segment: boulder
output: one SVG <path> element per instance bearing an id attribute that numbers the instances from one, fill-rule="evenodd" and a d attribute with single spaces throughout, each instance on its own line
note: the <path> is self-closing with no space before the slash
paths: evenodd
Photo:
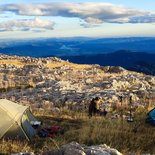
<path id="1" fill-rule="evenodd" d="M 59 114 L 60 113 L 60 109 L 57 107 L 53 107 L 51 110 L 51 112 L 55 114 Z"/>
<path id="2" fill-rule="evenodd" d="M 101 68 L 105 71 L 103 72 L 116 73 L 120 73 L 126 71 L 125 69 L 119 66 L 108 66 Z"/>
<path id="3" fill-rule="evenodd" d="M 80 144 L 76 142 L 72 142 L 68 144 L 62 146 L 61 149 L 63 155 L 123 155 L 120 152 L 115 149 L 111 148 L 105 144 L 103 145 L 96 145 L 92 146 L 80 145 Z"/>
<path id="4" fill-rule="evenodd" d="M 88 155 L 88 152 L 92 152 L 91 153 L 90 155 L 122 155 L 120 152 L 115 149 L 111 148 L 105 144 L 103 145 L 97 145 L 88 147 L 87 152 L 88 150 L 87 155 Z"/>
<path id="5" fill-rule="evenodd" d="M 61 149 L 64 155 L 86 155 L 85 151 L 84 153 L 84 148 L 79 144 L 76 142 L 71 142 L 71 143 L 64 145 L 63 145 Z"/>

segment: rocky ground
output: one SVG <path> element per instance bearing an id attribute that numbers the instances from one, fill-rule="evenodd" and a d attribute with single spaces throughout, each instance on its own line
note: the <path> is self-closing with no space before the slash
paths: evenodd
<path id="1" fill-rule="evenodd" d="M 86 65 L 74 64 L 67 61 L 64 61 L 55 57 L 44 58 L 40 58 L 22 57 L 16 56 L 0 55 L 0 98 L 5 98 L 9 99 L 13 101 L 19 102 L 24 105 L 29 105 L 33 108 L 38 108 L 40 109 L 45 108 L 49 108 L 57 110 L 62 106 L 74 110 L 83 110 L 87 109 L 89 103 L 92 98 L 96 96 L 100 96 L 104 104 L 109 108 L 120 105 L 120 96 L 123 96 L 123 105 L 129 105 L 129 97 L 132 96 L 132 105 L 136 107 L 137 106 L 141 106 L 145 107 L 150 106 L 154 106 L 155 102 L 153 102 L 155 98 L 155 77 L 147 75 L 140 73 L 132 72 L 120 67 L 112 67 L 108 66 L 104 67 L 97 65 Z"/>
<path id="2" fill-rule="evenodd" d="M 76 142 L 71 142 L 71 143 L 64 145 L 60 148 L 58 149 L 60 150 L 44 153 L 44 155 L 71 155 L 75 154 L 73 155 L 123 155 L 120 152 L 113 148 L 111 148 L 105 144 L 103 145 L 87 146 L 83 144 L 84 145 L 81 145 Z"/>

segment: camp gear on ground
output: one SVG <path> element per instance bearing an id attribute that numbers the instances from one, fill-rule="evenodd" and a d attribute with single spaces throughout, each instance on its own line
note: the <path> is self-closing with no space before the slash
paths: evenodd
<path id="1" fill-rule="evenodd" d="M 39 121 L 30 121 L 30 123 L 32 126 L 32 127 L 36 129 L 40 126 L 41 126 L 42 123 Z"/>
<path id="2" fill-rule="evenodd" d="M 108 112 L 105 108 L 104 109 L 100 109 L 100 115 L 102 116 L 106 116 Z"/>
<path id="3" fill-rule="evenodd" d="M 52 126 L 48 128 L 44 128 L 39 131 L 38 134 L 40 137 L 53 137 L 57 135 L 65 133 L 64 132 L 64 130 L 59 126 Z"/>
<path id="4" fill-rule="evenodd" d="M 131 117 L 130 116 L 127 120 L 127 122 L 134 122 L 134 119 Z"/>
<path id="5" fill-rule="evenodd" d="M 49 134 L 47 130 L 46 129 L 42 129 L 38 132 L 38 136 L 44 138 L 44 137 L 48 137 Z"/>

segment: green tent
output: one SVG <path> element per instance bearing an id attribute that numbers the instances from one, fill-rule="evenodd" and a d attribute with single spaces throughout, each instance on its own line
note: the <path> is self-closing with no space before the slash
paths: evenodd
<path id="1" fill-rule="evenodd" d="M 34 122 L 38 120 L 32 115 L 28 106 L 23 106 L 8 100 L 4 99 L 0 99 L 0 138 L 6 137 L 7 138 L 25 138 L 28 140 L 30 140 L 35 134 L 36 136 L 36 130 L 32 127 L 31 122 Z"/>

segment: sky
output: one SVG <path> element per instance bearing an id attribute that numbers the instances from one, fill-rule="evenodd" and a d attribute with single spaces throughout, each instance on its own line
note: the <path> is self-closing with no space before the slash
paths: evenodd
<path id="1" fill-rule="evenodd" d="M 39 38 L 46 37 L 44 38 L 55 37 L 73 37 L 77 36 L 90 37 L 140 37 L 146 36 L 155 37 L 155 0 L 97 0 L 99 1 L 91 0 L 87 1 L 87 0 L 47 0 L 0 0 L 0 39 L 25 38 Z"/>

